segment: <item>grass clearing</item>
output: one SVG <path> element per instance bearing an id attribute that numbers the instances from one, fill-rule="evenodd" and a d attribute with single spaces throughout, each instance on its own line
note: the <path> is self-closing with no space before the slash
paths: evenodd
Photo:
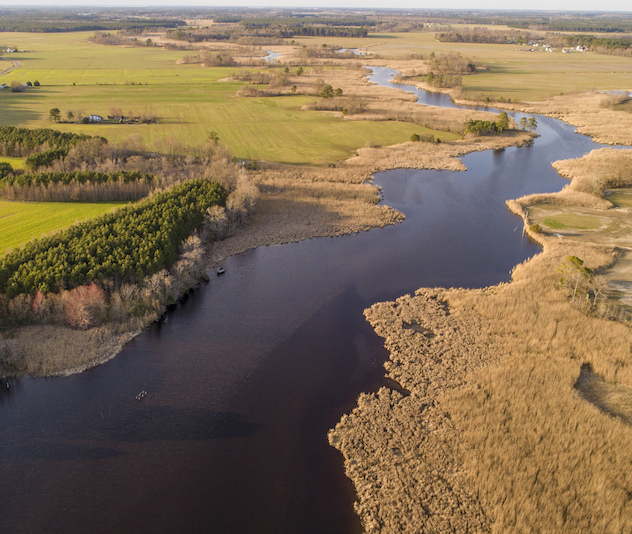
<path id="1" fill-rule="evenodd" d="M 632 113 L 632 99 L 623 103 L 615 105 L 613 109 L 623 111 L 630 113 Z"/>
<path id="2" fill-rule="evenodd" d="M 92 218 L 108 212 L 114 208 L 126 203 L 123 202 L 97 203 L 18 202 L 0 201 L 0 253 L 4 253 L 9 249 L 20 245 L 40 236 L 68 227 L 74 223 Z"/>
<path id="3" fill-rule="evenodd" d="M 568 228 L 585 230 L 590 229 L 597 229 L 601 227 L 601 223 L 598 218 L 568 213 L 570 214 L 560 214 L 553 217 L 547 217 L 542 220 L 542 223 L 552 229 L 568 229 Z"/>
<path id="4" fill-rule="evenodd" d="M 632 207 L 632 191 L 626 190 L 614 190 L 609 193 L 606 197 L 608 201 L 612 202 L 616 207 Z"/>
<path id="5" fill-rule="evenodd" d="M 24 164 L 25 158 L 20 157 L 16 157 L 0 156 L 0 162 L 5 162 L 10 164 L 14 170 L 16 169 L 20 169 L 24 168 Z"/>

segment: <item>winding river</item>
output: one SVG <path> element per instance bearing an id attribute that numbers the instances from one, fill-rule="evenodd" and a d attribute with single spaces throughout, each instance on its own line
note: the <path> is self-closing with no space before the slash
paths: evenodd
<path id="1" fill-rule="evenodd" d="M 326 431 L 354 407 L 358 394 L 385 385 L 382 365 L 387 355 L 382 343 L 363 318 L 363 309 L 378 301 L 394 299 L 421 286 L 484 286 L 509 280 L 511 267 L 538 252 L 538 246 L 522 235 L 522 221 L 505 210 L 504 200 L 531 193 L 559 190 L 565 183 L 549 165 L 554 160 L 579 156 L 600 146 L 560 121 L 537 116 L 539 137 L 533 146 L 469 154 L 463 158 L 468 172 L 398 170 L 376 174 L 375 183 L 383 187 L 384 201 L 407 214 L 404 224 L 343 237 L 311 239 L 300 243 L 260 248 L 225 260 L 226 275 L 214 279 L 128 345 L 122 353 L 108 363 L 76 376 L 44 379 L 27 377 L 13 380 L 11 390 L 0 393 L 0 522 L 5 532 L 134 533 L 357 533 L 362 529 L 353 510 L 354 488 L 344 474 L 342 456 L 327 444 Z M 447 97 L 401 86 L 436 105 L 454 105 Z M 373 80 L 385 84 L 393 71 L 376 69 Z M 142 389 L 149 393 L 140 403 L 134 398 Z"/>

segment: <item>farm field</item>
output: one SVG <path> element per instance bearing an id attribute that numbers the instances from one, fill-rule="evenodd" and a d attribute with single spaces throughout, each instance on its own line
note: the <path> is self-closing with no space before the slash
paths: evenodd
<path id="1" fill-rule="evenodd" d="M 463 91 L 465 97 L 474 99 L 488 96 L 496 99 L 500 97 L 529 101 L 541 100 L 562 93 L 571 93 L 588 91 L 596 88 L 602 90 L 632 89 L 630 81 L 632 74 L 632 61 L 628 58 L 598 54 L 592 52 L 564 54 L 560 52 L 547 53 L 538 51 L 533 53 L 515 50 L 527 46 L 468 43 L 448 43 L 435 40 L 433 31 L 412 33 L 370 34 L 368 39 L 304 37 L 295 39 L 300 44 L 334 44 L 351 48 L 356 47 L 363 48 L 387 60 L 404 58 L 411 54 L 421 54 L 457 52 L 473 60 L 480 66 L 485 66 L 487 70 L 468 76 L 463 76 Z M 453 24 L 453 30 L 472 26 Z"/>
<path id="2" fill-rule="evenodd" d="M 74 223 L 92 218 L 108 212 L 114 208 L 126 203 L 124 202 L 96 203 L 20 202 L 0 201 L 0 255 L 5 253 L 9 249 L 20 245 L 32 239 L 69 226 Z"/>
<path id="3" fill-rule="evenodd" d="M 12 81 L 38 81 L 43 85 L 18 95 L 7 91 L 0 92 L 0 125 L 17 125 L 29 127 L 51 127 L 47 112 L 55 106 L 64 116 L 69 111 L 108 116 L 111 107 L 121 108 L 124 114 L 152 112 L 158 116 L 159 124 L 145 125 L 54 124 L 56 129 L 103 136 L 117 143 L 132 135 L 140 135 L 148 148 L 173 137 L 185 145 L 196 145 L 204 141 L 211 130 L 217 132 L 220 138 L 238 158 L 276 161 L 299 164 L 325 164 L 349 157 L 353 151 L 369 142 L 384 145 L 407 141 L 412 133 L 419 133 L 420 128 L 412 124 L 393 122 L 345 121 L 333 114 L 299 109 L 306 103 L 315 101 L 316 97 L 299 95 L 269 98 L 238 98 L 234 94 L 244 83 L 220 81 L 239 68 L 202 68 L 198 65 L 176 65 L 176 61 L 193 52 L 173 52 L 151 47 L 119 47 L 95 45 L 86 40 L 92 32 L 68 34 L 0 34 L 0 42 L 15 42 L 17 47 L 31 51 L 12 55 L 22 66 L 2 78 L 7 85 Z M 421 133 L 441 134 L 428 130 Z M 455 137 L 448 134 L 444 140 Z"/>

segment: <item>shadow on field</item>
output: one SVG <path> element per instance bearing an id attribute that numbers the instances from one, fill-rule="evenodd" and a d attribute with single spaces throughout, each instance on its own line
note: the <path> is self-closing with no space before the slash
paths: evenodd
<path id="1" fill-rule="evenodd" d="M 590 364 L 583 364 L 580 374 L 575 384 L 575 387 L 583 398 L 594 405 L 602 411 L 606 413 L 622 420 L 628 424 L 632 424 L 632 388 L 628 386 L 608 382 L 593 371 Z"/>
<path id="2" fill-rule="evenodd" d="M 26 122 L 32 120 L 38 120 L 41 118 L 39 113 L 23 107 L 22 103 L 22 99 L 28 98 L 31 102 L 43 98 L 40 95 L 26 92 L 24 93 L 12 93 L 10 89 L 5 89 L 0 92 L 0 125 L 9 125 Z"/>

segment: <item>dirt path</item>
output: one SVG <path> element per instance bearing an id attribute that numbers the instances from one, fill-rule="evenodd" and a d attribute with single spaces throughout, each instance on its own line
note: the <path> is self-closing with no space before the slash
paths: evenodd
<path id="1" fill-rule="evenodd" d="M 0 56 L 0 60 L 3 60 L 8 61 L 12 63 L 12 66 L 0 72 L 0 76 L 2 76 L 8 74 L 15 69 L 21 66 L 19 62 Z"/>

